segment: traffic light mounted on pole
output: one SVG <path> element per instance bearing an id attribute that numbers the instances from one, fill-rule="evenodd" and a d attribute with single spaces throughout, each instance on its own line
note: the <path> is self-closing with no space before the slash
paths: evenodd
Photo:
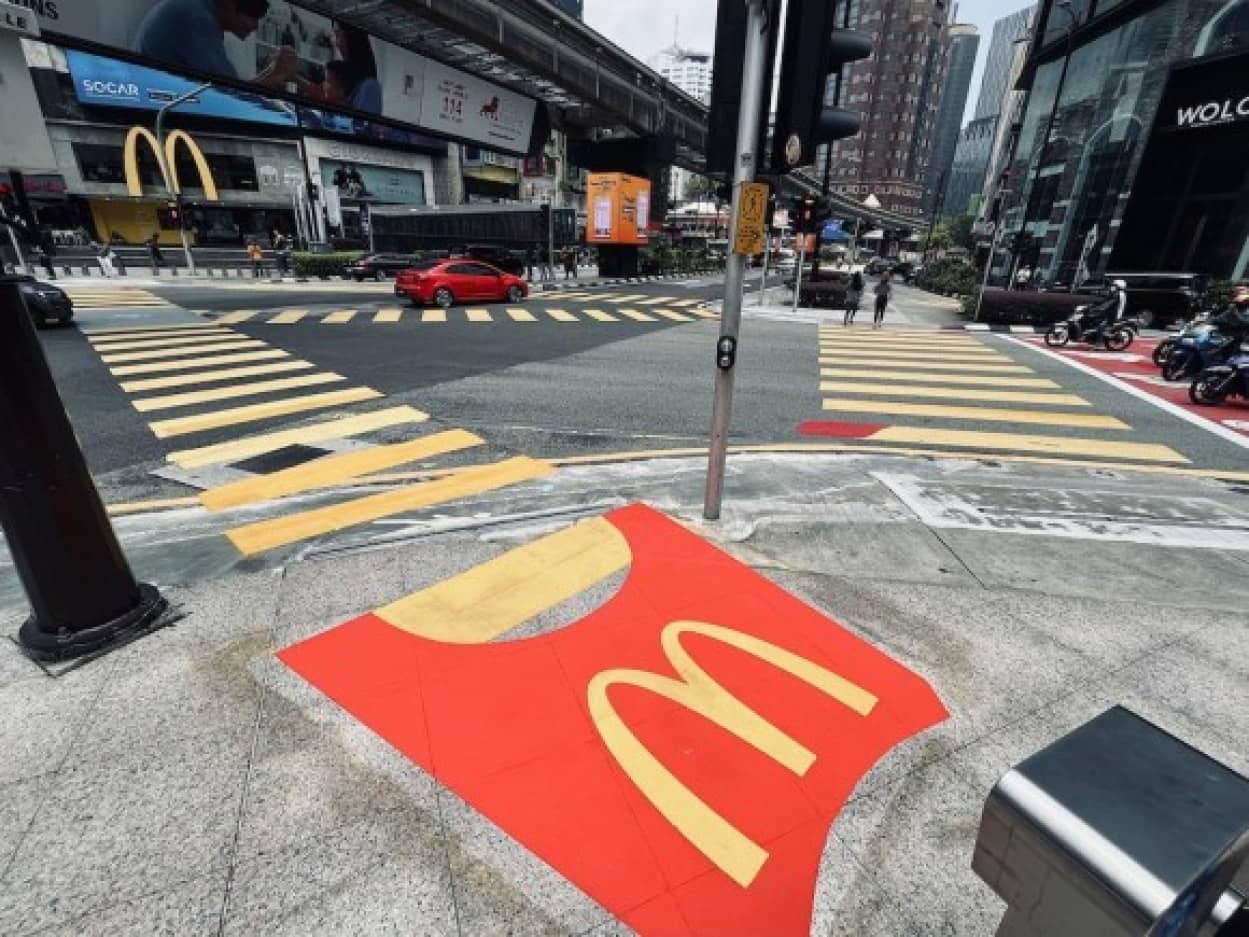
<path id="1" fill-rule="evenodd" d="M 856 135 L 859 131 L 862 117 L 858 112 L 825 104 L 826 79 L 847 64 L 869 57 L 873 50 L 871 39 L 867 35 L 851 29 L 837 28 L 837 4 L 828 0 L 789 0 L 787 13 L 775 126 L 771 152 L 772 173 L 782 174 L 814 162 L 817 146 Z"/>

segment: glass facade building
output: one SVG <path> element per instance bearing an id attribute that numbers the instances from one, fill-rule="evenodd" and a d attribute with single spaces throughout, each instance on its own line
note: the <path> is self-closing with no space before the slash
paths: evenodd
<path id="1" fill-rule="evenodd" d="M 1041 4 L 1036 37 L 1023 79 L 1031 88 L 1010 170 L 1001 231 L 1028 235 L 1016 254 L 1000 248 L 994 258 L 994 277 L 1000 281 L 1017 264 L 1032 266 L 1043 283 L 1076 285 L 1114 270 L 1188 270 L 1225 278 L 1245 276 L 1249 252 L 1249 0 L 1077 0 L 1069 5 L 1047 0 Z M 1196 108 L 1187 126 L 1182 119 L 1184 108 Z"/>
<path id="2" fill-rule="evenodd" d="M 926 174 L 925 213 L 931 220 L 941 208 L 961 134 L 962 119 L 966 108 L 980 40 L 975 25 L 956 24 L 949 28 L 950 39 L 946 77 L 933 127 L 931 154 Z"/>

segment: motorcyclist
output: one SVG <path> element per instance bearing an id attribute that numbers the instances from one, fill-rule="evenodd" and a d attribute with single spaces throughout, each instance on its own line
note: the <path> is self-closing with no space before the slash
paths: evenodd
<path id="1" fill-rule="evenodd" d="M 1249 337 L 1249 282 L 1242 282 L 1235 285 L 1232 290 L 1231 303 L 1226 309 L 1210 319 L 1210 324 L 1218 328 L 1220 332 L 1230 340 L 1244 344 Z"/>
<path id="2" fill-rule="evenodd" d="M 1086 330 L 1096 323 L 1096 333 L 1092 340 L 1094 344 L 1101 343 L 1108 328 L 1123 318 L 1127 303 L 1126 282 L 1120 278 L 1111 282 L 1111 289 L 1106 298 L 1092 305 L 1085 310 L 1084 319 Z"/>

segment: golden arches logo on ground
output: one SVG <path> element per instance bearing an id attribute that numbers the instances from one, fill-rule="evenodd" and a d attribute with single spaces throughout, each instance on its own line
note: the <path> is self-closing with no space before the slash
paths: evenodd
<path id="1" fill-rule="evenodd" d="M 669 519 L 644 506 L 629 506 L 540 539 L 281 652 L 285 662 L 634 929 L 645 935 L 804 935 L 809 932 L 817 872 L 829 827 L 859 780 L 885 752 L 948 715 L 927 683 L 830 619 Z M 623 585 L 607 603 L 567 627 L 529 638 L 505 640 L 521 624 L 624 572 Z"/>
<path id="2" fill-rule="evenodd" d="M 211 169 L 198 143 L 185 131 L 175 130 L 165 138 L 163 146 L 154 134 L 143 126 L 133 126 L 128 132 L 124 142 L 123 161 L 128 194 L 135 197 L 143 196 L 143 186 L 139 168 L 139 146 L 141 142 L 147 146 L 155 159 L 166 190 L 169 194 L 181 194 L 182 184 L 177 167 L 177 153 L 180 145 L 186 148 L 196 168 L 205 197 L 209 201 L 219 201 L 219 195 Z"/>

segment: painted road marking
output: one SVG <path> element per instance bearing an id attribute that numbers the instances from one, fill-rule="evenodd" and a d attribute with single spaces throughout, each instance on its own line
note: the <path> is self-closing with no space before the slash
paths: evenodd
<path id="1" fill-rule="evenodd" d="M 537 321 L 537 317 L 527 309 L 519 308 L 509 308 L 505 311 L 513 321 L 531 323 Z"/>
<path id="2" fill-rule="evenodd" d="M 662 317 L 673 321 L 686 322 L 694 321 L 689 316 L 669 309 L 663 309 L 657 308 L 652 310 L 655 314 Z"/>
<path id="3" fill-rule="evenodd" d="M 221 365 L 284 358 L 289 357 L 289 353 L 279 349 L 268 349 L 263 351 L 245 352 L 237 354 L 214 355 L 202 358 L 169 360 L 135 365 L 124 365 L 109 368 L 112 374 L 119 377 L 132 375 L 170 371 L 183 371 L 201 368 L 214 368 Z"/>
<path id="4" fill-rule="evenodd" d="M 347 379 L 342 375 L 331 372 L 319 373 L 230 386 L 141 399 L 132 401 L 133 405 L 138 412 L 146 412 L 190 406 L 242 397 L 253 396 L 300 388 L 343 382 Z"/>
<path id="5" fill-rule="evenodd" d="M 717 319 L 720 317 L 719 313 L 709 309 L 697 308 L 695 309 L 690 309 L 684 310 L 690 314 L 703 319 Z"/>
<path id="6" fill-rule="evenodd" d="M 217 343 L 232 339 L 244 339 L 248 337 L 240 333 L 228 332 L 172 338 L 146 339 L 104 343 L 94 346 L 101 354 L 128 351 L 154 350 L 164 348 L 172 348 Z"/>
<path id="7" fill-rule="evenodd" d="M 934 371 L 946 371 L 1003 374 L 1007 373 L 1020 374 L 1035 374 L 1031 368 L 1015 364 L 980 364 L 950 363 L 934 360 L 917 361 L 877 356 L 866 358 L 858 355 L 848 356 L 837 354 L 821 354 L 818 361 L 822 365 L 831 365 L 860 367 L 871 366 L 895 369 L 910 369 Z"/>
<path id="8" fill-rule="evenodd" d="M 950 351 L 914 351 L 903 349 L 865 349 L 837 344 L 821 344 L 819 350 L 821 354 L 833 354 L 852 357 L 875 357 L 883 355 L 901 360 L 911 360 L 924 361 L 936 359 L 953 362 L 962 361 L 971 366 L 981 362 L 988 363 L 1012 363 L 1013 359 L 994 351 L 972 351 L 968 350 Z"/>
<path id="9" fill-rule="evenodd" d="M 308 310 L 298 309 L 292 309 L 280 313 L 267 320 L 268 324 L 276 324 L 280 325 L 297 323 L 308 315 Z"/>
<path id="10" fill-rule="evenodd" d="M 375 611 L 377 616 L 397 628 L 429 640 L 460 644 L 485 643 L 511 631 L 533 617 L 571 599 L 605 579 L 627 568 L 632 560 L 628 544 L 616 528 L 601 517 L 581 522 L 519 548 Z"/>
<path id="11" fill-rule="evenodd" d="M 380 398 L 384 394 L 371 388 L 360 387 L 337 391 L 292 398 L 151 423 L 150 427 L 158 438 L 162 439 L 289 415 Z"/>
<path id="12" fill-rule="evenodd" d="M 93 328 L 82 333 L 89 338 L 115 336 L 127 336 L 142 333 L 162 334 L 201 330 L 217 330 L 217 324 L 208 322 L 189 322 L 185 323 L 171 323 L 158 326 L 136 326 L 101 328 Z"/>
<path id="13" fill-rule="evenodd" d="M 1116 418 L 1102 415 L 1059 412 L 1003 409 L 883 401 L 827 398 L 823 401 L 823 410 L 851 413 L 869 413 L 899 416 L 912 416 L 942 419 L 1018 423 L 1031 423 L 1048 425 L 1100 429 L 1128 430 L 1132 428 Z"/>
<path id="14" fill-rule="evenodd" d="M 583 314 L 596 321 L 603 322 L 619 322 L 617 317 L 598 309 L 582 309 Z"/>
<path id="15" fill-rule="evenodd" d="M 492 322 L 493 319 L 489 309 L 483 308 L 470 308 L 465 311 L 469 322 L 476 323 Z"/>
<path id="16" fill-rule="evenodd" d="M 587 583 L 631 560 L 630 574 L 613 600 L 568 627 L 522 641 L 482 646 L 413 636 L 385 620 L 402 601 L 280 652 L 281 660 L 637 932 L 647 934 L 807 936 L 811 927 L 812 888 L 830 827 L 856 784 L 886 752 L 949 715 L 923 679 L 710 544 L 648 508 L 632 505 L 604 517 L 625 544 L 591 530 L 570 534 L 573 544 L 546 544 Z M 507 606 L 509 592 L 489 588 L 498 570 L 471 570 L 439 595 L 430 590 L 413 598 L 413 609 L 429 614 L 424 626 L 472 640 L 476 607 L 499 628 L 568 592 L 524 546 L 502 563 L 529 570 L 529 581 L 517 580 L 514 605 Z M 717 588 L 688 590 L 691 581 L 715 582 Z M 572 555 L 579 539 L 594 558 Z"/>
<path id="17" fill-rule="evenodd" d="M 396 323 L 400 321 L 404 310 L 397 308 L 386 308 L 378 311 L 372 319 L 373 323 Z"/>
<path id="18" fill-rule="evenodd" d="M 129 288 L 87 287 L 66 287 L 65 291 L 75 306 L 87 309 L 96 309 L 118 307 L 162 307 L 170 305 L 167 301 L 145 290 Z"/>
<path id="19" fill-rule="evenodd" d="M 422 423 L 430 419 L 427 413 L 408 406 L 399 406 L 326 421 L 281 431 L 237 439 L 209 446 L 169 453 L 167 461 L 187 469 L 197 468 L 207 465 L 235 462 L 294 445 L 314 443 L 351 437 L 399 425 Z"/>
<path id="20" fill-rule="evenodd" d="M 664 305 L 669 305 L 674 301 L 675 297 L 661 296 L 641 300 L 636 304 L 645 306 Z"/>
<path id="21" fill-rule="evenodd" d="M 699 299 L 685 299 L 681 300 L 678 300 L 671 303 L 669 305 L 680 308 L 688 307 L 703 302 Z"/>
<path id="22" fill-rule="evenodd" d="M 1077 395 L 1056 393 L 1057 394 L 928 386 L 898 386 L 893 384 L 821 381 L 819 391 L 826 393 L 830 392 L 873 395 L 955 399 L 1047 404 L 1059 406 L 1088 407 L 1089 403 Z"/>
<path id="23" fill-rule="evenodd" d="M 447 314 L 446 310 L 440 309 L 428 309 L 422 311 L 422 322 L 427 323 L 445 323 L 447 320 Z"/>
<path id="24" fill-rule="evenodd" d="M 185 328 L 174 330 L 162 330 L 149 332 L 117 333 L 102 335 L 88 334 L 88 339 L 94 348 L 98 350 L 130 343 L 135 341 L 156 340 L 174 338 L 186 338 L 196 336 L 232 336 L 240 334 L 231 329 L 213 326 L 201 328 Z"/>
<path id="25" fill-rule="evenodd" d="M 972 352 L 980 353 L 987 352 L 998 353 L 978 343 L 949 343 L 914 340 L 883 342 L 878 342 L 849 338 L 832 338 L 820 338 L 820 347 L 837 346 L 866 350 L 877 350 L 896 349 L 902 351 L 927 351 L 935 353 L 951 352 L 955 353 Z"/>
<path id="26" fill-rule="evenodd" d="M 550 463 L 521 456 L 488 465 L 473 467 L 455 475 L 292 515 L 254 523 L 229 530 L 225 534 L 240 552 L 248 556 L 406 512 L 457 500 L 544 476 L 557 470 Z"/>
<path id="27" fill-rule="evenodd" d="M 622 296 L 612 295 L 601 297 L 605 302 L 615 304 L 622 304 L 647 299 L 647 294 L 629 294 Z"/>
<path id="28" fill-rule="evenodd" d="M 132 393 L 211 383 L 218 383 L 243 378 L 310 369 L 316 367 L 313 363 L 301 360 L 275 362 L 266 364 L 206 371 L 125 382 L 120 383 L 121 390 Z"/>
<path id="29" fill-rule="evenodd" d="M 437 433 L 405 442 L 324 456 L 313 461 L 268 474 L 245 479 L 202 492 L 199 500 L 207 510 L 217 511 L 276 499 L 303 492 L 327 487 L 389 468 L 482 445 L 484 441 L 479 436 L 461 429 Z"/>
<path id="30" fill-rule="evenodd" d="M 562 309 L 552 308 L 548 308 L 544 310 L 550 318 L 558 322 L 564 323 L 571 322 L 578 322 L 577 317 Z"/>
<path id="31" fill-rule="evenodd" d="M 630 319 L 643 322 L 654 322 L 657 320 L 652 316 L 634 309 L 619 309 L 620 314 Z"/>
<path id="32" fill-rule="evenodd" d="M 146 361 L 200 355 L 210 352 L 224 351 L 231 352 L 268 347 L 264 341 L 248 339 L 241 337 L 216 343 L 166 349 L 127 352 L 119 354 L 101 353 L 101 360 L 107 364 L 129 362 Z"/>
<path id="33" fill-rule="evenodd" d="M 896 372 L 886 368 L 858 370 L 846 368 L 820 368 L 820 377 L 884 381 L 895 383 L 926 383 L 977 386 L 997 386 L 1027 388 L 1061 388 L 1057 382 L 1043 378 L 1025 378 L 1010 376 L 994 376 L 909 372 Z"/>
<path id="34" fill-rule="evenodd" d="M 322 324 L 329 325 L 349 324 L 357 314 L 357 310 L 351 309 L 332 312 L 322 318 Z"/>
<path id="35" fill-rule="evenodd" d="M 226 314 L 218 318 L 216 321 L 223 324 L 230 324 L 244 322 L 253 318 L 259 314 L 259 310 L 238 310 Z"/>
<path id="36" fill-rule="evenodd" d="M 950 430 L 916 427 L 893 426 L 884 429 L 868 437 L 873 441 L 933 445 L 994 451 L 1003 450 L 1046 453 L 1065 456 L 1087 455 L 1096 457 L 1142 461 L 1188 463 L 1187 459 L 1171 448 L 1161 445 L 1100 440 L 1083 438 Z"/>

